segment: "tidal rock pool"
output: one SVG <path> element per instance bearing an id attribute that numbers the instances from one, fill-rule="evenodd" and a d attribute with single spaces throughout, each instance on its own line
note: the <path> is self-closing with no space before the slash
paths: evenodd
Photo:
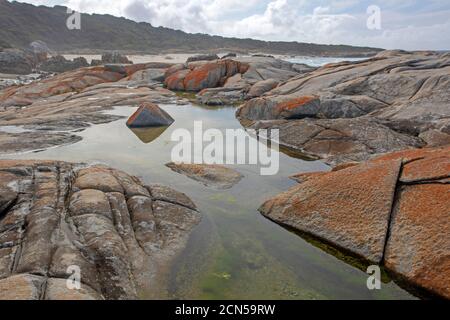
<path id="1" fill-rule="evenodd" d="M 330 168 L 319 161 L 306 161 L 291 153 L 279 153 L 280 169 L 277 175 L 262 177 L 259 165 L 229 165 L 244 177 L 229 190 L 215 190 L 175 172 L 165 166 L 171 160 L 171 150 L 178 143 L 171 140 L 172 131 L 180 129 L 194 130 L 194 121 L 202 120 L 204 129 L 213 128 L 221 130 L 242 128 L 235 118 L 235 107 L 208 108 L 194 105 L 160 105 L 174 119 L 175 123 L 166 128 L 129 130 L 126 125 L 126 119 L 137 109 L 129 107 L 118 107 L 111 112 L 124 118 L 107 124 L 95 125 L 78 134 L 83 140 L 73 144 L 24 154 L 3 156 L 12 159 L 43 159 L 104 164 L 122 170 L 139 177 L 147 184 L 159 183 L 170 186 L 187 194 L 196 204 L 203 215 L 203 220 L 192 232 L 186 248 L 167 271 L 165 279 L 160 280 L 162 284 L 141 298 L 146 299 L 162 298 L 177 299 L 413 299 L 414 297 L 384 275 L 381 290 L 369 291 L 366 284 L 369 275 L 365 273 L 367 266 L 313 240 L 298 235 L 259 215 L 257 209 L 266 200 L 296 184 L 288 177 L 301 172 L 326 171 Z"/>

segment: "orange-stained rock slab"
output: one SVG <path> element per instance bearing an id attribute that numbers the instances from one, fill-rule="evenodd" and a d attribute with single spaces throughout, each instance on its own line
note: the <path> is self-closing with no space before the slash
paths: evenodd
<path id="1" fill-rule="evenodd" d="M 433 156 L 433 154 L 428 155 L 423 159 L 414 161 L 405 165 L 402 172 L 401 181 L 406 183 L 443 179 L 450 177 L 450 148 L 448 148 L 448 152 L 447 156 L 441 155 Z"/>
<path id="2" fill-rule="evenodd" d="M 450 156 L 450 146 L 447 147 L 437 148 L 410 149 L 389 153 L 384 154 L 374 158 L 373 160 L 378 160 L 382 161 L 391 160 L 397 160 L 401 159 L 405 163 L 431 156 L 433 157 L 444 156 Z"/>
<path id="3" fill-rule="evenodd" d="M 402 161 L 388 161 L 386 162 L 370 162 L 355 166 L 349 169 L 316 176 L 265 203 L 260 209 L 262 214 L 275 221 L 324 240 L 374 263 L 380 263 L 383 256 L 384 247 L 396 185 Z"/>
<path id="4" fill-rule="evenodd" d="M 444 184 L 420 184 L 409 186 L 404 186 L 399 195 L 399 200 L 394 211 L 390 235 L 387 245 L 385 261 L 387 268 L 399 274 L 411 283 L 426 289 L 435 294 L 450 299 L 450 185 Z"/>

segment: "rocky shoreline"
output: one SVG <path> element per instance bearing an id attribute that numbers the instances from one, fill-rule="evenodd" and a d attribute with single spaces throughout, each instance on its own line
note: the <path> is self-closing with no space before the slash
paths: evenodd
<path id="1" fill-rule="evenodd" d="M 241 105 L 235 114 L 245 127 L 257 129 L 279 129 L 280 145 L 324 161 L 335 168 L 329 173 L 300 174 L 293 177 L 299 185 L 265 203 L 260 210 L 269 219 L 311 235 L 372 263 L 382 265 L 411 285 L 439 297 L 450 298 L 449 188 L 450 168 L 450 58 L 448 54 L 389 51 L 360 62 L 345 62 L 317 68 L 294 64 L 266 56 L 244 58 L 231 55 L 223 59 L 215 57 L 194 58 L 183 64 L 157 63 L 131 64 L 127 61 L 80 68 L 24 85 L 12 86 L 0 91 L 0 149 L 2 154 L 31 151 L 80 141 L 78 133 L 91 125 L 115 121 L 119 117 L 103 112 L 113 107 L 147 105 L 132 118 L 153 119 L 151 103 L 188 103 L 176 93 L 186 93 L 196 102 L 211 105 Z M 190 231 L 201 219 L 196 207 L 186 196 L 166 187 L 144 185 L 137 179 L 115 169 L 46 161 L 0 161 L 0 298 L 40 299 L 133 299 L 154 288 L 153 280 L 182 248 Z M 168 166 L 206 185 L 221 189 L 230 188 L 242 178 L 239 174 L 229 174 L 221 168 L 183 167 L 173 164 Z M 68 292 L 62 279 L 68 278 L 67 266 L 83 264 L 86 291 Z M 171 119 L 163 114 L 168 125 Z"/>

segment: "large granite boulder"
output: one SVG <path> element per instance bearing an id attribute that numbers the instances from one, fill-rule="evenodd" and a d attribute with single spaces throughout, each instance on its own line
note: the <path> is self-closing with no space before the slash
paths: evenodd
<path id="1" fill-rule="evenodd" d="M 170 126 L 175 120 L 166 112 L 155 104 L 151 103 L 144 103 L 139 106 L 137 111 L 128 119 L 127 123 L 127 127 L 134 128 L 159 127 Z"/>
<path id="2" fill-rule="evenodd" d="M 238 73 L 244 73 L 247 67 L 239 62 L 229 59 L 219 60 L 212 62 L 191 63 L 188 67 L 183 69 L 179 66 L 173 68 L 173 70 L 169 70 L 166 74 L 165 84 L 168 89 L 175 90 L 192 91 L 197 92 L 207 88 L 213 88 L 223 86 L 227 79 Z"/>
<path id="3" fill-rule="evenodd" d="M 241 89 L 222 87 L 220 88 L 211 88 L 205 89 L 199 92 L 196 97 L 199 103 L 211 106 L 232 105 L 237 105 L 242 103 L 245 99 L 245 92 Z"/>
<path id="4" fill-rule="evenodd" d="M 39 65 L 38 68 L 39 69 L 46 72 L 60 73 L 73 70 L 84 67 L 89 67 L 89 63 L 87 61 L 84 57 L 80 57 L 76 58 L 71 61 L 67 59 L 60 55 L 58 55 L 46 60 Z"/>
<path id="5" fill-rule="evenodd" d="M 28 74 L 32 73 L 32 71 L 35 65 L 34 64 L 33 58 L 31 55 L 24 51 L 16 49 L 6 49 L 0 53 L 0 73 L 11 74 Z"/>
<path id="6" fill-rule="evenodd" d="M 300 184 L 268 201 L 260 209 L 261 213 L 272 220 L 310 235 L 372 263 L 382 265 L 411 285 L 426 291 L 430 294 L 450 299 L 450 210 L 450 146 L 446 148 L 410 150 L 384 155 L 364 163 L 341 166 L 330 172 L 311 174 L 299 178 Z"/>
<path id="7" fill-rule="evenodd" d="M 0 220 L 0 299 L 90 300 L 95 299 L 135 299 L 142 294 L 154 291 L 169 265 L 184 247 L 191 229 L 200 222 L 200 216 L 191 200 L 187 196 L 169 188 L 158 185 L 146 186 L 140 180 L 121 171 L 102 166 L 88 167 L 81 165 L 47 161 L 10 161 L 0 161 L 0 191 L 14 186 L 17 200 L 10 204 Z M 81 290 L 71 290 L 65 285 L 74 270 L 75 265 L 81 273 Z"/>
<path id="8" fill-rule="evenodd" d="M 251 126 L 255 121 L 278 120 L 289 120 L 291 124 L 284 126 L 291 131 L 293 126 L 302 125 L 300 119 L 329 119 L 333 122 L 349 119 L 365 118 L 372 122 L 384 125 L 387 132 L 391 130 L 408 135 L 414 140 L 419 136 L 422 143 L 430 146 L 445 145 L 450 133 L 450 110 L 447 106 L 450 102 L 450 59 L 449 55 L 430 52 L 413 53 L 399 52 L 384 52 L 373 58 L 357 62 L 344 62 L 327 65 L 315 71 L 294 77 L 258 98 L 248 101 L 237 113 L 238 117 Z M 338 138 L 334 144 L 347 143 Z M 382 134 L 374 139 L 382 140 L 386 134 Z M 398 147 L 394 143 L 392 151 Z M 365 156 L 368 159 L 372 151 Z M 304 120 L 309 124 L 311 120 Z M 299 128 L 297 131 L 307 130 Z M 408 145 L 414 147 L 415 143 Z M 249 76 L 249 71 L 244 76 Z"/>

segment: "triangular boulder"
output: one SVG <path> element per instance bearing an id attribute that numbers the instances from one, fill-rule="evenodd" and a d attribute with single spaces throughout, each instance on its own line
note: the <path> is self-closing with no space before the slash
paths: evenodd
<path id="1" fill-rule="evenodd" d="M 170 126 L 175 120 L 166 112 L 160 108 L 156 104 L 150 103 L 143 103 L 133 115 L 129 118 L 127 122 L 127 126 L 131 128 L 159 127 L 164 126 Z"/>

